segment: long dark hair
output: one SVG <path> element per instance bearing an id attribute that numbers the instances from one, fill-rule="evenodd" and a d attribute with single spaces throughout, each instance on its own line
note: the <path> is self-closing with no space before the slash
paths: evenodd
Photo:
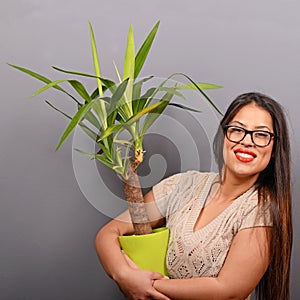
<path id="1" fill-rule="evenodd" d="M 256 299 L 263 300 L 287 300 L 291 297 L 289 288 L 290 282 L 290 265 L 292 246 L 293 233 L 292 228 L 291 195 L 290 160 L 290 145 L 287 124 L 284 112 L 280 104 L 268 96 L 254 92 L 241 94 L 231 103 L 221 121 L 220 126 L 214 141 L 214 154 L 219 167 L 220 173 L 224 163 L 223 156 L 224 132 L 223 127 L 231 121 L 241 108 L 248 104 L 253 103 L 269 112 L 272 118 L 274 131 L 276 137 L 274 141 L 272 156 L 268 166 L 260 174 L 256 183 L 260 205 L 264 199 L 269 199 L 271 217 L 273 224 L 269 237 L 270 261 L 269 267 L 260 281 L 256 289 Z"/>

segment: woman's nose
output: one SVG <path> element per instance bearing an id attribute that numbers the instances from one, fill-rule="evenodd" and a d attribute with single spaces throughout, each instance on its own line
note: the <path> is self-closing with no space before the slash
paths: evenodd
<path id="1" fill-rule="evenodd" d="M 242 144 L 249 145 L 253 145 L 253 143 L 252 138 L 250 133 L 247 133 L 244 138 L 241 142 Z"/>

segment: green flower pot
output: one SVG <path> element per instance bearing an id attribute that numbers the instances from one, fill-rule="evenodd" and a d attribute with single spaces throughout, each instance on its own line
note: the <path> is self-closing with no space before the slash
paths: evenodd
<path id="1" fill-rule="evenodd" d="M 154 271 L 162 274 L 168 276 L 166 265 L 166 254 L 168 246 L 169 236 L 169 229 L 165 227 L 159 228 L 153 230 L 152 234 L 141 235 L 119 236 L 119 240 L 121 247 L 131 260 L 135 262 L 141 269 Z"/>

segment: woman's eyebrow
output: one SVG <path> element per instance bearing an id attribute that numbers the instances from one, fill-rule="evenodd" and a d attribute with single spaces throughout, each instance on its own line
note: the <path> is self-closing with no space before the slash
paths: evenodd
<path id="1" fill-rule="evenodd" d="M 266 130 L 266 129 L 270 131 L 272 130 L 267 126 L 265 125 L 259 125 L 254 127 L 256 129 Z M 245 124 L 240 121 L 236 120 L 231 123 L 236 123 L 240 126 L 245 127 L 247 127 Z"/>
<path id="2" fill-rule="evenodd" d="M 232 123 L 236 123 L 241 126 L 245 127 L 246 125 L 241 122 L 236 120 L 237 121 L 233 121 Z"/>
<path id="3" fill-rule="evenodd" d="M 256 126 L 255 128 L 264 130 L 267 129 L 268 131 L 272 131 L 271 130 L 268 126 L 262 125 L 260 126 Z"/>

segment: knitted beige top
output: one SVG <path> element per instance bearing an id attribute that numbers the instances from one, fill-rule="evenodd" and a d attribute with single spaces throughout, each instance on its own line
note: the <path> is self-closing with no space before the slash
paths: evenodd
<path id="1" fill-rule="evenodd" d="M 166 262 L 169 273 L 171 278 L 212 277 L 216 277 L 223 266 L 224 262 L 233 239 L 237 232 L 243 229 L 258 226 L 270 226 L 270 218 L 264 213 L 258 213 L 258 200 L 257 193 L 253 187 L 233 201 L 226 209 L 207 225 L 195 232 L 193 228 L 201 210 L 205 206 L 207 197 L 213 184 L 218 181 L 219 176 L 215 173 L 201 173 L 197 171 L 189 171 L 184 173 L 180 173 L 163 180 L 153 187 L 154 198 L 161 213 L 166 219 L 166 226 L 170 228 L 170 237 Z"/>

